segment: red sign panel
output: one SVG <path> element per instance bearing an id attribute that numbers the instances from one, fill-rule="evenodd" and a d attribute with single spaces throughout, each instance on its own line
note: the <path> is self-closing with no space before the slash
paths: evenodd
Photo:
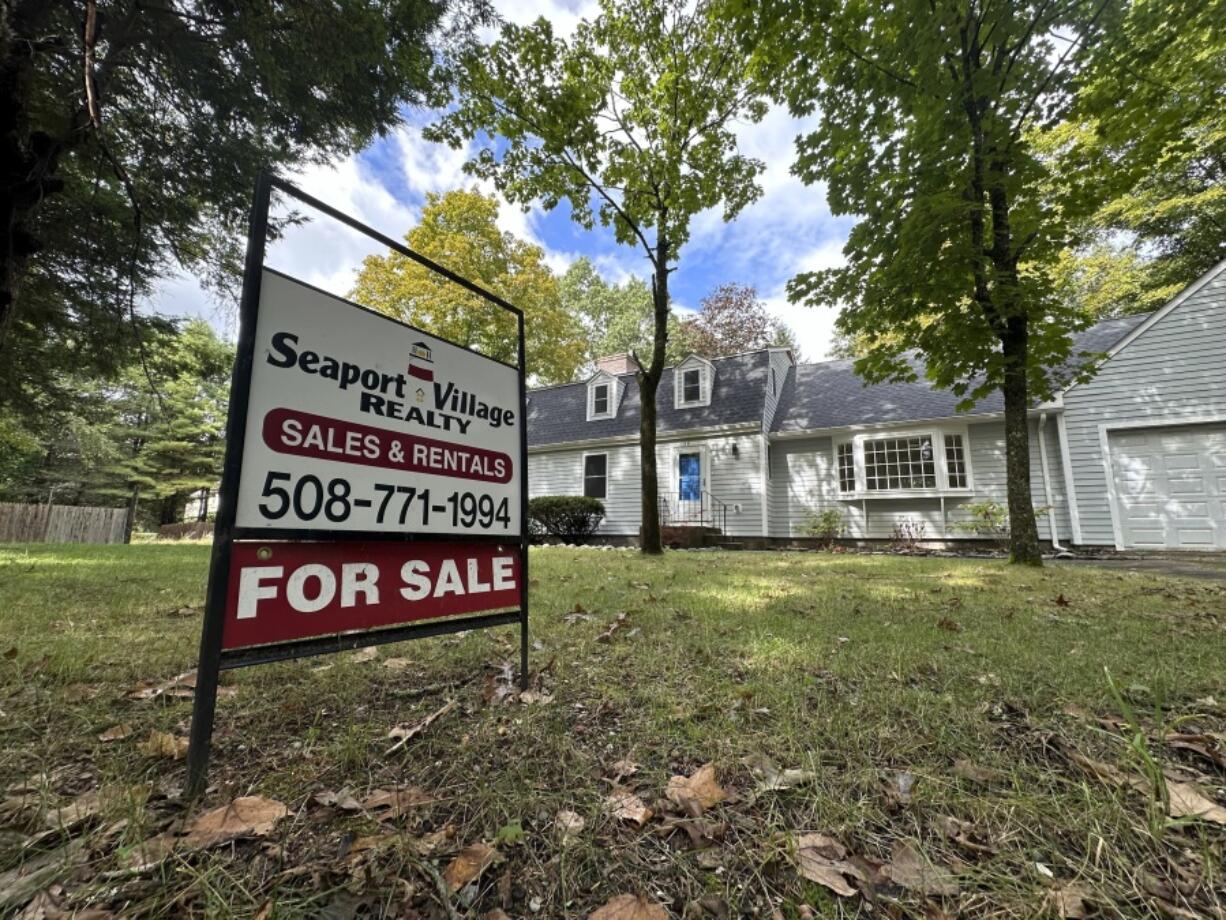
<path id="1" fill-rule="evenodd" d="M 391 627 L 419 620 L 490 611 L 519 609 L 521 572 L 518 546 L 489 544 L 349 542 L 331 543 L 253 541 L 234 543 L 222 643 L 226 650 Z"/>
<path id="2" fill-rule="evenodd" d="M 262 431 L 264 443 L 277 453 L 420 473 L 443 475 L 458 478 L 503 483 L 509 482 L 512 474 L 512 460 L 506 453 L 458 444 L 426 437 L 409 435 L 381 428 L 286 408 L 276 408 L 266 414 Z"/>

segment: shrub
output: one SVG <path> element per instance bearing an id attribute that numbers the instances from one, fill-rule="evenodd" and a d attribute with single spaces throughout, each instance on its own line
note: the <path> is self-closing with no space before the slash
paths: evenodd
<path id="1" fill-rule="evenodd" d="M 818 538 L 824 548 L 831 548 L 835 541 L 845 534 L 846 526 L 843 512 L 838 509 L 831 508 L 810 516 L 804 527 L 804 534 Z"/>
<path id="2" fill-rule="evenodd" d="M 926 539 L 926 523 L 908 518 L 897 522 L 893 526 L 890 547 L 891 551 L 910 554 L 920 552 L 919 544 Z"/>
<path id="3" fill-rule="evenodd" d="M 952 523 L 952 528 L 957 531 L 991 539 L 1001 548 L 1007 548 L 1010 535 L 1010 522 L 1007 506 L 989 499 L 963 505 L 960 509 L 969 515 L 969 519 Z M 1036 517 L 1041 518 L 1052 510 L 1046 506 L 1034 508 Z"/>
<path id="4" fill-rule="evenodd" d="M 580 496 L 541 496 L 528 500 L 528 515 L 531 534 L 538 539 L 546 537 L 570 543 L 585 542 L 594 534 L 605 515 L 604 504 L 598 499 Z"/>

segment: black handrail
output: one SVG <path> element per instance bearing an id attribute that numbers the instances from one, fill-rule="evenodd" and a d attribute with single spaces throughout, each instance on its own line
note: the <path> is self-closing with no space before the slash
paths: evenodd
<path id="1" fill-rule="evenodd" d="M 727 526 L 728 505 L 707 491 L 701 490 L 696 498 L 682 499 L 681 494 L 676 492 L 659 494 L 658 499 L 662 526 L 702 526 L 716 528 L 722 533 L 726 532 Z"/>

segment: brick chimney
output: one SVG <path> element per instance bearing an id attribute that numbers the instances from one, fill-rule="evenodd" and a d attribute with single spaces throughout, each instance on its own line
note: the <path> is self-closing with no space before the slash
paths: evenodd
<path id="1" fill-rule="evenodd" d="M 613 375 L 620 375 L 632 373 L 637 369 L 637 364 L 629 353 L 621 353 L 597 358 L 596 363 L 597 369 Z"/>

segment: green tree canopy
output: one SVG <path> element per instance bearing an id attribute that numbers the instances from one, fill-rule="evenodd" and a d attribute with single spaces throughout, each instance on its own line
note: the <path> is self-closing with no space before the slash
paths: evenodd
<path id="1" fill-rule="evenodd" d="M 325 3 L 86 0 L 80 3 L 6 0 L 0 13 L 0 161 L 0 402 L 33 411 L 26 384 L 48 385 L 56 369 L 116 371 L 140 335 L 133 305 L 160 277 L 184 267 L 220 283 L 237 276 L 241 243 L 256 173 L 264 166 L 291 168 L 355 152 L 398 120 L 402 104 L 427 101 L 434 58 L 426 38 L 436 31 L 445 7 L 441 0 L 335 0 Z"/>
<path id="2" fill-rule="evenodd" d="M 111 380 L 78 373 L 57 381 L 57 391 L 72 395 L 69 401 L 48 404 L 46 414 L 18 419 L 7 410 L 0 410 L 0 443 L 7 456 L 0 468 L 0 496 L 16 501 L 117 505 L 135 503 L 139 519 L 148 527 L 177 520 L 190 493 L 216 487 L 221 475 L 230 375 L 234 358 L 234 346 L 220 339 L 202 319 L 172 322 L 149 337 L 146 361 L 134 355 Z"/>
<path id="3" fill-rule="evenodd" d="M 562 306 L 557 279 L 544 261 L 544 250 L 497 228 L 498 201 L 473 189 L 429 195 L 420 223 L 404 236 L 409 248 L 509 301 L 525 313 L 528 374 L 539 383 L 569 382 L 585 358 L 585 342 L 580 325 Z M 516 361 L 517 336 L 515 319 L 505 311 L 397 252 L 369 257 L 364 261 L 352 296 L 361 303 L 454 342 L 507 362 Z"/>
<path id="4" fill-rule="evenodd" d="M 1069 122 L 1050 133 L 1045 141 L 1059 176 L 1073 176 L 1080 185 L 1094 183 L 1105 187 L 1104 203 L 1083 222 L 1085 240 L 1065 257 L 1060 277 L 1068 296 L 1094 317 L 1155 309 L 1226 256 L 1226 111 L 1222 91 L 1226 78 L 1226 0 L 1131 0 L 1125 16 L 1095 46 Z"/>
<path id="5" fill-rule="evenodd" d="M 1079 316 L 1058 297 L 1051 267 L 1070 240 L 1070 222 L 1086 204 L 1083 187 L 1051 185 L 1050 166 L 1035 153 L 1031 135 L 1066 111 L 1078 63 L 1105 26 L 1111 0 L 1021 0 L 1009 3 L 961 0 L 936 6 L 916 0 L 884 6 L 871 0 L 811 0 L 799 4 L 778 0 L 764 4 L 735 4 L 742 35 L 756 41 L 764 75 L 796 116 L 821 112 L 820 126 L 799 140 L 795 171 L 807 182 L 826 182 L 832 212 L 859 217 L 845 248 L 846 266 L 799 276 L 788 285 L 791 297 L 815 305 L 843 303 L 838 330 L 863 350 L 855 366 L 869 381 L 911 377 L 910 351 L 919 350 L 933 382 L 975 399 L 999 387 L 1006 405 L 1007 478 L 1014 560 L 1037 564 L 1039 551 L 1030 485 L 1027 416 L 1032 397 L 1050 394 L 1055 383 L 1049 370 L 1063 366 Z M 1055 200 L 1042 194 L 1053 186 L 1063 193 Z"/>
<path id="6" fill-rule="evenodd" d="M 655 400 L 666 361 L 670 310 L 669 277 L 689 236 L 691 219 L 705 209 L 721 206 L 728 220 L 761 193 L 755 181 L 764 164 L 737 152 L 733 119 L 759 120 L 766 110 L 747 78 L 742 46 L 723 24 L 712 18 L 707 0 L 601 0 L 597 16 L 579 23 L 570 41 L 557 37 L 544 17 L 527 26 L 507 25 L 493 44 L 468 48 L 457 60 L 458 104 L 425 133 L 458 149 L 476 140 L 481 147 L 466 167 L 474 174 L 493 180 L 508 199 L 525 207 L 539 201 L 549 210 L 566 201 L 573 219 L 584 227 L 611 226 L 618 242 L 640 248 L 652 266 L 652 347 L 637 378 L 641 392 L 642 545 L 645 552 L 661 552 L 657 496 Z"/>

